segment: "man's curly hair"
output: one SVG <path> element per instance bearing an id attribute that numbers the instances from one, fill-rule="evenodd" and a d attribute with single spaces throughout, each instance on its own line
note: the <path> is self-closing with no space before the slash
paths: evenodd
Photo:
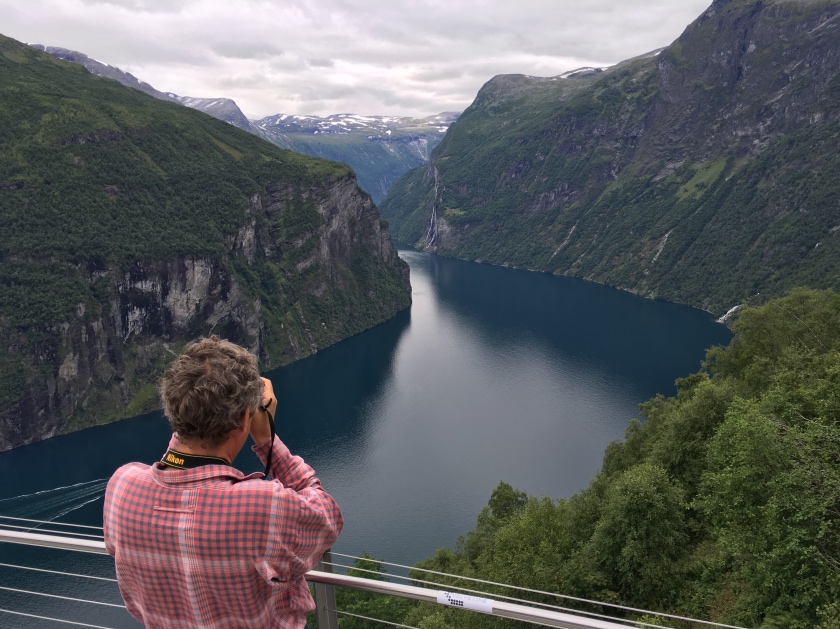
<path id="1" fill-rule="evenodd" d="M 188 443 L 200 443 L 212 447 L 221 444 L 231 431 L 239 426 L 245 409 L 255 412 L 260 402 L 263 384 L 259 375 L 256 357 L 245 349 L 215 335 L 189 343 L 183 353 L 169 365 L 160 383 L 161 398 L 164 412 L 179 439 Z"/>

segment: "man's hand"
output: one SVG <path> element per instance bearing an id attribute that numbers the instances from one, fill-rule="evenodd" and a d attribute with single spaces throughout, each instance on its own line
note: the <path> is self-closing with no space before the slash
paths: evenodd
<path id="1" fill-rule="evenodd" d="M 263 444 L 269 440 L 271 436 L 268 414 L 259 407 L 256 412 L 252 415 L 250 430 L 250 434 L 255 444 L 259 446 Z M 263 385 L 261 403 L 272 416 L 276 415 L 277 403 L 273 390 L 273 386 L 270 380 L 266 378 L 261 378 Z"/>

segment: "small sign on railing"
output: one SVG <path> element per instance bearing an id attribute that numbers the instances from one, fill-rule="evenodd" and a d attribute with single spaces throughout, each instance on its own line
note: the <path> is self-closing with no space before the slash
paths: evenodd
<path id="1" fill-rule="evenodd" d="M 447 592 L 439 592 L 437 595 L 437 603 L 445 606 L 456 607 L 489 614 L 493 614 L 493 600 L 464 594 Z"/>

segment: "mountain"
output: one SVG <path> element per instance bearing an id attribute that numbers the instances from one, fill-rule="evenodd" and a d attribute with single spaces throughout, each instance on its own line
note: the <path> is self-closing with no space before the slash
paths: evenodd
<path id="1" fill-rule="evenodd" d="M 120 69 L 91 58 L 82 53 L 68 49 L 37 44 L 29 44 L 34 48 L 48 53 L 63 60 L 81 65 L 94 75 L 115 80 L 124 85 L 141 91 L 161 100 L 176 102 L 188 107 L 198 110 L 249 132 L 258 134 L 244 114 L 233 100 L 226 98 L 199 98 L 179 95 L 168 92 L 161 92 L 147 83 Z"/>
<path id="2" fill-rule="evenodd" d="M 499 76 L 488 82 L 433 152 L 429 165 L 415 169 L 396 182 L 380 207 L 396 238 L 445 255 L 586 278 L 643 294 L 690 304 L 721 314 L 752 296 L 777 296 L 793 285 L 840 289 L 840 178 L 840 5 L 837 1 L 717 0 L 667 49 L 607 68 L 558 77 Z"/>
<path id="3" fill-rule="evenodd" d="M 179 98 L 174 95 L 161 92 L 133 75 L 113 66 L 106 64 L 79 52 L 59 47 L 45 46 L 38 44 L 29 44 L 34 48 L 45 52 L 63 60 L 81 65 L 93 74 L 115 80 L 124 85 L 143 92 L 158 99 L 176 102 Z"/>
<path id="4" fill-rule="evenodd" d="M 360 185 L 378 202 L 383 199 L 392 183 L 408 170 L 426 163 L 432 151 L 440 142 L 449 126 L 458 118 L 458 113 L 444 112 L 437 115 L 421 118 L 378 116 L 362 116 L 354 114 L 340 114 L 324 117 L 277 114 L 253 122 L 261 135 L 279 146 L 306 154 L 347 163 L 355 170 Z"/>
<path id="5" fill-rule="evenodd" d="M 391 184 L 400 176 L 411 169 L 427 162 L 432 151 L 440 141 L 449 125 L 456 120 L 459 114 L 447 112 L 425 118 L 377 116 L 360 116 L 352 114 L 339 114 L 326 117 L 278 114 L 251 122 L 232 99 L 224 98 L 199 98 L 161 92 L 130 74 L 75 51 L 33 44 L 33 47 L 70 62 L 78 63 L 94 74 L 111 79 L 160 99 L 175 102 L 200 111 L 264 138 L 280 147 L 313 156 L 346 163 L 354 169 L 360 187 L 369 193 L 377 203 L 382 200 Z"/>
<path id="6" fill-rule="evenodd" d="M 185 96 L 181 96 L 171 93 L 165 94 L 185 106 L 196 109 L 216 118 L 224 121 L 246 131 L 260 135 L 237 105 L 232 99 L 224 98 L 200 98 Z"/>
<path id="7" fill-rule="evenodd" d="M 155 99 L 0 35 L 0 213 L 4 233 L 0 249 L 0 450 L 88 426 L 138 414 L 157 407 L 156 381 L 164 364 L 190 339 L 214 332 L 252 349 L 265 369 L 288 363 L 388 319 L 411 303 L 407 268 L 393 249 L 386 225 L 348 167 L 280 149 L 248 133 L 176 103 Z"/>

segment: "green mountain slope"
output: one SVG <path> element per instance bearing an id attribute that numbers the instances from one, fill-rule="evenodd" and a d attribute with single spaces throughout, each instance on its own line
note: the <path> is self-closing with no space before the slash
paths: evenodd
<path id="1" fill-rule="evenodd" d="M 388 319 L 411 302 L 407 267 L 399 259 L 369 197 L 359 190 L 348 167 L 292 153 L 208 116 L 173 103 L 162 102 L 12 40 L 0 36 L 0 214 L 4 228 L 0 248 L 0 442 L 1 449 L 93 423 L 138 413 L 156 405 L 153 383 L 161 366 L 182 342 L 201 334 L 218 333 L 251 347 L 266 368 L 286 363 Z"/>
<path id="2" fill-rule="evenodd" d="M 600 73 L 570 79 L 503 76 L 489 82 L 446 135 L 427 166 L 408 173 L 393 186 L 381 208 L 397 238 L 446 255 L 587 278 L 653 297 L 667 298 L 721 313 L 752 295 L 779 295 L 792 285 L 840 288 L 840 216 L 837 203 L 840 193 L 838 139 L 840 132 L 840 6 L 837 2 L 718 0 L 660 55 L 632 60 Z"/>

